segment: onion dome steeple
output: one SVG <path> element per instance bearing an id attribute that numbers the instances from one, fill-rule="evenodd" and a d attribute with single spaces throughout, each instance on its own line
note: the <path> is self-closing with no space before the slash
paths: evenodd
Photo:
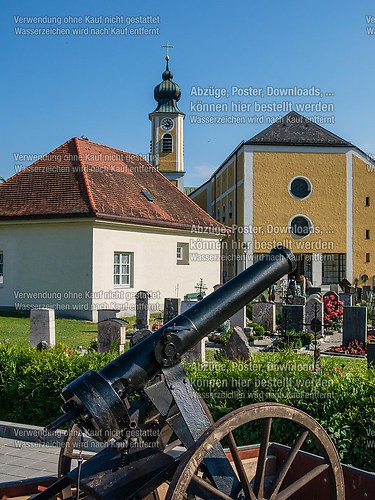
<path id="1" fill-rule="evenodd" d="M 180 86 L 176 83 L 172 81 L 173 77 L 173 73 L 169 68 L 169 62 L 170 58 L 168 54 L 166 57 L 166 68 L 162 75 L 163 81 L 156 86 L 154 90 L 154 97 L 158 104 L 154 112 L 177 113 L 184 115 L 178 108 L 177 103 L 181 96 L 181 91 Z"/>

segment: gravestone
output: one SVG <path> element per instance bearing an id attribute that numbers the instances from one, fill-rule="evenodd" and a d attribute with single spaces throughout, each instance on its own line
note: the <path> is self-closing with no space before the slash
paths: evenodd
<path id="1" fill-rule="evenodd" d="M 330 291 L 335 292 L 337 295 L 339 292 L 339 284 L 330 284 Z"/>
<path id="2" fill-rule="evenodd" d="M 136 329 L 149 329 L 150 314 L 149 311 L 149 300 L 150 294 L 146 291 L 140 290 L 136 295 Z"/>
<path id="3" fill-rule="evenodd" d="M 261 325 L 268 331 L 273 332 L 276 330 L 276 305 L 273 303 L 267 302 L 269 303 L 254 303 L 252 307 L 252 321 Z"/>
<path id="4" fill-rule="evenodd" d="M 110 318 L 102 321 L 98 324 L 98 352 L 103 353 L 107 352 L 112 348 L 113 344 L 117 341 L 120 354 L 124 352 L 124 347 L 126 339 L 126 323 L 122 320 L 115 318 Z"/>
<path id="5" fill-rule="evenodd" d="M 164 306 L 163 323 L 165 324 L 172 320 L 172 319 L 180 314 L 181 306 L 181 299 L 177 298 L 165 298 L 164 301 Z"/>
<path id="6" fill-rule="evenodd" d="M 45 343 L 51 346 L 55 346 L 55 313 L 54 309 L 44 308 L 39 309 L 32 309 L 30 313 L 30 339 L 29 337 L 30 346 L 35 347 L 41 343 Z"/>
<path id="7" fill-rule="evenodd" d="M 226 356 L 228 360 L 235 361 L 249 361 L 253 356 L 251 352 L 248 340 L 242 328 L 236 326 L 233 328 L 233 332 L 225 350 Z"/>
<path id="8" fill-rule="evenodd" d="M 282 322 L 282 327 L 284 331 L 289 331 L 293 330 L 297 332 L 302 331 L 304 326 L 305 320 L 305 306 L 301 305 L 284 305 L 282 308 L 282 313 L 283 317 Z"/>
<path id="9" fill-rule="evenodd" d="M 205 339 L 203 339 L 190 349 L 181 357 L 182 361 L 190 363 L 194 361 L 205 362 Z M 182 314 L 195 305 L 199 301 L 181 301 L 181 314 Z"/>
<path id="10" fill-rule="evenodd" d="M 372 365 L 373 368 L 375 368 L 375 343 L 368 343 L 367 346 L 367 361 L 368 365 Z"/>
<path id="11" fill-rule="evenodd" d="M 304 296 L 300 296 L 296 295 L 293 299 L 293 305 L 305 305 L 306 303 L 306 298 Z"/>
<path id="12" fill-rule="evenodd" d="M 284 299 L 288 284 L 288 281 L 287 276 L 282 278 L 276 282 L 275 291 L 275 303 L 278 304 L 282 304 Z"/>
<path id="13" fill-rule="evenodd" d="M 119 311 L 121 310 L 109 309 L 98 309 L 98 323 L 107 319 L 117 318 L 117 313 L 121 312 Z"/>
<path id="14" fill-rule="evenodd" d="M 347 293 L 340 293 L 339 296 L 339 300 L 342 301 L 344 306 L 352 306 L 353 304 L 352 295 Z"/>
<path id="15" fill-rule="evenodd" d="M 307 332 L 318 333 L 323 333 L 324 325 L 324 306 L 322 301 L 318 299 L 310 296 L 306 303 L 305 312 L 305 324 Z"/>
<path id="16" fill-rule="evenodd" d="M 352 307 L 346 306 L 348 307 L 344 307 L 343 324 L 343 345 L 345 346 L 349 341 L 357 340 L 363 343 L 367 342 L 367 307 L 351 306 Z"/>
<path id="17" fill-rule="evenodd" d="M 369 301 L 372 287 L 370 286 L 363 286 L 362 289 L 362 299 L 366 301 Z"/>
<path id="18" fill-rule="evenodd" d="M 243 329 L 246 325 L 246 307 L 243 307 L 237 312 L 232 316 L 229 318 L 231 326 L 232 327 L 237 326 Z"/>
<path id="19" fill-rule="evenodd" d="M 321 287 L 310 287 L 308 290 L 308 294 L 309 296 L 313 294 L 320 293 L 321 293 Z"/>
<path id="20" fill-rule="evenodd" d="M 316 293 L 317 294 L 313 294 L 308 297 L 308 299 L 312 298 L 322 301 L 322 296 L 320 294 Z"/>

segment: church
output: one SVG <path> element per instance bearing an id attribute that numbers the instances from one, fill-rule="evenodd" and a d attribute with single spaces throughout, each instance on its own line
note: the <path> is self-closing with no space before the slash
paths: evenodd
<path id="1" fill-rule="evenodd" d="M 93 142 L 84 137 L 73 137 L 0 185 L 0 308 L 4 310 L 24 312 L 34 308 L 53 307 L 57 315 L 96 321 L 98 309 L 119 309 L 122 316 L 135 316 L 135 294 L 144 289 L 150 296 L 150 313 L 159 313 L 163 310 L 165 297 L 181 297 L 196 292 L 197 283 L 204 283 L 209 293 L 220 280 L 220 241 L 227 237 L 228 229 L 187 197 L 183 191 L 183 113 L 177 108 L 181 93 L 179 86 L 174 82 L 167 55 L 166 68 L 154 92 L 158 107 L 149 115 L 152 125 L 151 163 L 141 156 Z M 204 228 L 204 233 L 194 231 L 195 227 Z M 211 256 L 207 260 L 207 248 Z"/>
<path id="2" fill-rule="evenodd" d="M 216 170 L 210 179 L 190 194 L 192 200 L 223 224 L 231 226 L 232 234 L 224 244 L 224 255 L 221 273 L 223 282 L 230 279 L 276 245 L 281 244 L 289 248 L 297 255 L 298 263 L 296 278 L 303 274 L 316 286 L 327 290 L 331 284 L 338 284 L 344 278 L 358 286 L 374 284 L 375 266 L 374 240 L 375 236 L 375 219 L 373 209 L 375 205 L 375 163 L 361 149 L 297 113 L 292 111 L 247 141 L 241 142 Z"/>

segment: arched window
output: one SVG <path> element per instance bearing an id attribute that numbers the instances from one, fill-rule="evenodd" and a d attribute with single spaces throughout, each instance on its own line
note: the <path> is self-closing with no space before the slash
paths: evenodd
<path id="1" fill-rule="evenodd" d="M 166 134 L 163 135 L 162 140 L 162 152 L 173 152 L 173 139 L 171 134 L 166 133 Z"/>

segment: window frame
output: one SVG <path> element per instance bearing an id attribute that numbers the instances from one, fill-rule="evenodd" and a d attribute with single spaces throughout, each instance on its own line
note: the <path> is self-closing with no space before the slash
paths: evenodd
<path id="1" fill-rule="evenodd" d="M 339 283 L 346 275 L 347 255 L 344 253 L 322 253 L 322 285 L 328 285 L 334 283 Z M 329 264 L 331 260 L 331 266 Z"/>
<path id="2" fill-rule="evenodd" d="M 307 215 L 303 214 L 294 214 L 290 219 L 288 225 L 288 230 L 291 235 L 294 239 L 301 239 L 306 238 L 311 235 L 314 231 L 314 226 L 312 221 Z M 295 234 L 292 230 L 292 222 L 297 218 L 302 218 L 304 219 L 308 222 L 309 232 L 308 234 L 298 235 L 300 234 Z"/>
<path id="3" fill-rule="evenodd" d="M 164 133 L 161 139 L 161 152 L 164 153 L 173 153 L 174 147 L 172 134 L 168 133 Z M 170 148 L 172 149 L 165 149 L 165 139 L 168 139 L 168 142 L 170 139 Z"/>
<path id="4" fill-rule="evenodd" d="M 113 286 L 117 288 L 133 288 L 133 275 L 134 257 L 132 252 L 119 251 L 115 251 L 113 259 Z M 126 273 L 123 272 L 123 267 L 129 266 L 129 271 Z M 123 262 L 122 260 L 124 256 L 128 257 L 128 262 Z M 128 282 L 123 282 L 123 277 L 128 277 Z M 119 272 L 116 274 L 116 266 L 120 267 L 119 268 Z M 119 277 L 119 283 L 116 283 L 116 277 Z M 120 261 L 116 262 L 116 256 L 119 256 L 119 260 Z"/>
<path id="5" fill-rule="evenodd" d="M 305 200 L 310 197 L 313 191 L 313 185 L 310 179 L 305 176 L 301 175 L 292 178 L 289 183 L 288 187 L 288 191 L 291 197 L 296 200 L 301 200 L 299 201 Z M 309 192 L 306 196 L 300 197 L 295 195 L 292 191 L 292 185 L 295 180 L 300 179 L 305 180 L 309 187 Z"/>
<path id="6" fill-rule="evenodd" d="M 189 243 L 185 242 L 177 242 L 176 253 L 176 264 L 179 265 L 189 265 L 190 263 L 190 252 Z M 180 259 L 178 256 L 178 249 L 181 249 Z"/>

